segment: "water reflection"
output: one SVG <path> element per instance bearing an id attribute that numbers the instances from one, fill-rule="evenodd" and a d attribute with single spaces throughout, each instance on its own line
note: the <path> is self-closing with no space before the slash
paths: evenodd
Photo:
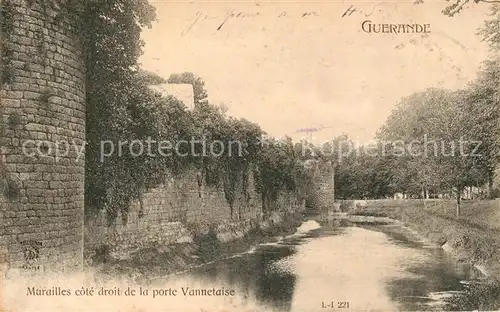
<path id="1" fill-rule="evenodd" d="M 272 265 L 281 259 L 285 259 L 295 253 L 294 247 L 290 246 L 278 244 L 261 246 L 256 252 L 243 255 L 240 257 L 213 263 L 190 273 L 193 276 L 204 281 L 217 281 L 229 286 L 236 286 L 247 294 L 258 299 L 264 305 L 280 311 L 290 311 L 290 303 L 294 292 L 296 276 L 293 272 L 289 272 L 274 265 Z"/>
<path id="2" fill-rule="evenodd" d="M 341 303 L 348 303 L 350 311 L 434 310 L 440 308 L 443 296 L 462 289 L 461 281 L 470 278 L 470 268 L 458 265 L 441 250 L 418 241 L 408 240 L 400 228 L 392 226 L 378 226 L 374 228 L 348 227 L 344 224 L 329 225 L 307 232 L 305 231 L 280 240 L 276 243 L 262 244 L 239 256 L 207 265 L 190 272 L 188 276 L 204 281 L 217 282 L 226 287 L 235 286 L 268 311 L 325 311 L 325 305 L 333 304 L 336 311 Z"/>

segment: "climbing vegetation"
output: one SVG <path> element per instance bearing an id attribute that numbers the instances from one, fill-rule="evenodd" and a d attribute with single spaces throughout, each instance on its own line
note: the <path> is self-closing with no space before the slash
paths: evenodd
<path id="1" fill-rule="evenodd" d="M 234 207 L 237 193 L 241 190 L 245 199 L 250 199 L 249 188 L 256 188 L 266 200 L 266 210 L 273 206 L 269 203 L 282 191 L 295 191 L 300 168 L 290 143 L 265 146 L 261 144 L 264 133 L 259 126 L 247 120 L 228 117 L 223 107 L 209 102 L 203 79 L 192 73 L 176 73 L 166 79 L 141 69 L 138 63 L 144 44 L 139 37 L 144 27 L 150 27 L 155 19 L 155 8 L 146 0 L 114 0 L 98 1 L 76 0 L 28 0 L 27 6 L 44 14 L 44 23 L 63 26 L 73 32 L 82 45 L 86 74 L 86 130 L 85 209 L 87 214 L 102 209 L 106 209 L 110 225 L 121 214 L 125 222 L 130 204 L 149 189 L 159 186 L 172 175 L 181 176 L 186 172 L 196 170 L 199 174 L 199 183 L 223 190 L 229 206 Z M 2 83 L 10 83 L 11 77 L 9 63 L 11 52 L 8 48 L 8 38 L 13 30 L 13 20 L 18 2 L 11 4 L 11 0 L 3 0 L 2 5 Z M 195 93 L 195 107 L 191 110 L 175 98 L 162 96 L 151 89 L 150 84 L 167 83 L 190 83 Z M 47 48 L 51 39 L 38 29 L 33 38 L 40 56 L 46 60 Z M 49 109 L 52 90 L 43 90 L 39 100 L 42 109 Z M 11 116 L 8 121 L 10 127 L 15 127 L 22 121 L 16 116 Z M 174 146 L 159 146 L 159 142 L 171 142 Z M 15 196 L 16 188 L 9 187 L 8 193 Z M 190 143 L 175 146 L 176 142 L 182 141 Z M 255 185 L 251 185 L 252 174 Z"/>

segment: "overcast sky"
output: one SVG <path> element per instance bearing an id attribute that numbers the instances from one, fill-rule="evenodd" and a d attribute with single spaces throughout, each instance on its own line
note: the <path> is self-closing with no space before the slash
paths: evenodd
<path id="1" fill-rule="evenodd" d="M 152 29 L 143 31 L 143 38 L 146 42 L 145 53 L 140 60 L 144 67 L 166 77 L 175 72 L 191 71 L 203 78 L 211 101 L 216 104 L 223 103 L 229 108 L 229 114 L 259 123 L 264 130 L 276 137 L 287 135 L 297 139 L 303 136 L 295 131 L 300 128 L 325 126 L 324 130 L 313 135 L 316 141 L 326 141 L 344 132 L 354 139 L 369 140 L 383 123 L 398 99 L 413 92 L 434 86 L 456 89 L 474 78 L 482 60 L 488 57 L 488 48 L 475 33 L 487 17 L 488 9 L 485 4 L 474 4 L 458 16 L 450 19 L 440 13 L 446 1 L 429 1 L 425 4 L 413 5 L 412 1 L 399 0 L 390 2 L 346 1 L 288 1 L 246 2 L 220 1 L 207 2 L 183 1 L 151 1 L 157 8 L 157 20 Z M 410 23 L 431 24 L 431 32 L 426 38 L 419 34 L 368 34 L 361 31 L 361 23 L 368 19 L 376 23 Z M 340 17 L 352 4 L 358 11 L 346 17 Z M 217 30 L 231 10 L 235 15 L 241 12 L 240 17 L 230 18 Z"/>

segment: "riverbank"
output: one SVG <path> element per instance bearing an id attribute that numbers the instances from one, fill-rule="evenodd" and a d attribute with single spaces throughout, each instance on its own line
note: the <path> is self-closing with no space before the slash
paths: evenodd
<path id="1" fill-rule="evenodd" d="M 138 283 L 146 283 L 154 280 L 185 273 L 195 268 L 220 260 L 236 256 L 247 251 L 257 244 L 276 240 L 276 236 L 285 236 L 294 233 L 303 220 L 302 211 L 274 212 L 261 222 L 251 221 L 229 224 L 222 224 L 204 229 L 191 227 L 189 238 L 177 243 L 165 244 L 157 242 L 141 249 L 124 254 L 114 254 L 105 248 L 95 255 L 88 266 L 102 275 L 112 279 L 126 277 Z"/>
<path id="2" fill-rule="evenodd" d="M 82 272 L 68 272 L 64 274 L 49 273 L 28 275 L 10 276 L 0 283 L 0 296 L 2 307 L 7 311 L 26 311 L 83 310 L 128 311 L 164 310 L 167 305 L 171 310 L 199 311 L 201 307 L 217 307 L 225 311 L 246 311 L 263 312 L 268 310 L 257 306 L 258 299 L 246 293 L 246 289 L 229 282 L 223 283 L 214 279 L 200 279 L 186 273 L 191 272 L 224 259 L 236 259 L 244 254 L 252 254 L 252 249 L 260 243 L 274 242 L 279 241 L 280 237 L 296 233 L 303 223 L 302 211 L 281 211 L 272 213 L 259 222 L 254 220 L 244 220 L 237 222 L 223 222 L 207 227 L 184 226 L 187 230 L 182 232 L 186 238 L 181 242 L 168 244 L 160 241 L 129 253 L 116 253 L 110 248 L 104 248 L 89 261 Z M 230 296 L 205 296 L 183 295 L 183 289 L 198 290 L 223 289 L 235 294 Z M 72 295 L 56 296 L 29 295 L 26 291 L 27 287 L 53 292 L 60 289 Z M 98 291 L 108 290 L 105 300 Z M 169 290 L 178 290 L 177 295 L 171 296 Z M 149 289 L 149 293 L 140 293 L 140 289 Z M 131 290 L 135 290 L 135 295 L 130 295 Z M 249 272 L 254 273 L 250 267 Z"/>
<path id="3" fill-rule="evenodd" d="M 348 210 L 348 214 L 363 216 L 373 216 L 390 218 L 401 222 L 401 223 L 433 243 L 440 246 L 455 257 L 457 261 L 471 264 L 488 276 L 488 281 L 484 284 L 472 287 L 460 302 L 450 302 L 454 305 L 460 305 L 462 309 L 500 309 L 500 201 L 496 200 L 480 201 L 464 201 L 461 206 L 461 215 L 458 219 L 455 215 L 455 202 L 439 200 L 377 200 L 368 201 L 356 207 L 353 203 Z M 488 306 L 482 307 L 480 302 L 492 301 Z M 495 300 L 483 300 L 489 298 Z M 459 300 L 458 297 L 452 300 Z"/>

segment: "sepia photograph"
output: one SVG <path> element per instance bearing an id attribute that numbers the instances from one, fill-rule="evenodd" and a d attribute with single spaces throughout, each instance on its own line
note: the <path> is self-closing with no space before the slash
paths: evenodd
<path id="1" fill-rule="evenodd" d="M 0 0 L 0 312 L 49 312 L 56 311 L 155 312 L 500 311 L 500 0 L 232 0 Z"/>

